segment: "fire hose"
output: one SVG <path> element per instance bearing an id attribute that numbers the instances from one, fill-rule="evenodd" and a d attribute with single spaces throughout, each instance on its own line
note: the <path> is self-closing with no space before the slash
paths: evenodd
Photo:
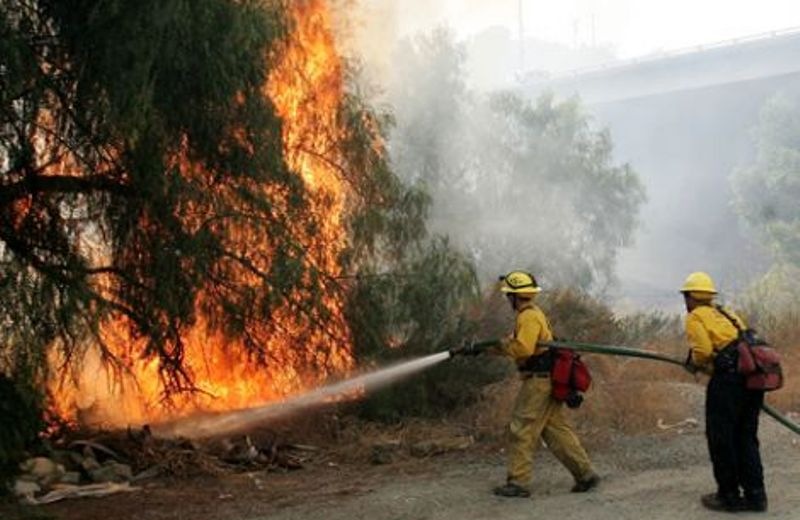
<path id="1" fill-rule="evenodd" d="M 563 348 L 575 351 L 597 354 L 631 357 L 664 362 L 680 366 L 686 368 L 683 361 L 660 353 L 623 346 L 605 345 L 567 341 L 554 341 L 550 342 L 541 342 L 537 344 L 549 348 Z M 781 424 L 795 433 L 800 435 L 800 425 L 795 423 L 765 402 L 762 406 L 763 411 Z M 464 353 L 466 349 L 471 349 L 471 353 L 477 353 L 500 344 L 500 341 L 495 339 L 473 343 L 459 349 L 450 350 L 451 356 Z"/>

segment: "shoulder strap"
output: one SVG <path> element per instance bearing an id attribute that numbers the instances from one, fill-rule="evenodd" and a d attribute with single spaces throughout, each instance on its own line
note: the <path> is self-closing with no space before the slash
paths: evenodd
<path id="1" fill-rule="evenodd" d="M 742 333 L 742 328 L 737 320 L 720 305 L 715 305 L 716 310 L 717 310 L 734 325 L 738 332 Z"/>

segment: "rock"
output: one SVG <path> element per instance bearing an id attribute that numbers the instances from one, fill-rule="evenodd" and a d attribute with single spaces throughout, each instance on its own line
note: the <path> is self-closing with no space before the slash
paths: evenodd
<path id="1" fill-rule="evenodd" d="M 79 440 L 73 442 L 69 445 L 70 449 L 73 449 L 82 447 L 84 456 L 91 457 L 100 460 L 105 460 L 110 458 L 120 462 L 121 458 L 117 453 L 101 443 L 89 440 Z"/>
<path id="2" fill-rule="evenodd" d="M 226 443 L 227 452 L 220 458 L 224 461 L 237 464 L 255 462 L 259 454 L 258 447 L 254 446 L 249 436 L 245 436 L 240 439 Z"/>
<path id="3" fill-rule="evenodd" d="M 135 475 L 131 480 L 131 482 L 136 482 L 157 477 L 161 472 L 161 467 L 157 466 L 153 466 Z"/>
<path id="4" fill-rule="evenodd" d="M 82 456 L 74 452 L 66 450 L 54 450 L 50 457 L 53 461 L 62 466 L 68 471 L 74 471 L 80 469 L 80 464 L 82 460 Z"/>
<path id="5" fill-rule="evenodd" d="M 81 466 L 87 473 L 91 473 L 91 472 L 100 468 L 101 466 L 97 461 L 97 460 L 92 457 L 84 457 L 81 462 Z"/>
<path id="6" fill-rule="evenodd" d="M 80 482 L 80 473 L 72 471 L 71 472 L 67 472 L 60 478 L 60 483 L 65 484 L 69 484 L 78 485 Z"/>
<path id="7" fill-rule="evenodd" d="M 133 477 L 132 471 L 130 466 L 109 460 L 101 467 L 89 471 L 89 475 L 92 481 L 99 483 L 112 482 L 116 482 L 117 483 L 130 481 Z"/>
<path id="8" fill-rule="evenodd" d="M 25 461 L 19 466 L 23 473 L 30 475 L 42 486 L 47 486 L 53 483 L 58 482 L 65 472 L 64 467 L 50 459 L 45 457 L 35 457 Z"/>
<path id="9" fill-rule="evenodd" d="M 388 443 L 378 444 L 373 445 L 370 458 L 370 462 L 376 465 L 389 464 L 393 462 L 400 446 L 400 442 L 392 442 Z"/>
<path id="10" fill-rule="evenodd" d="M 127 430 L 127 434 L 129 439 L 135 442 L 137 442 L 143 445 L 147 443 L 150 443 L 153 439 L 152 431 L 149 425 L 145 424 L 141 430 L 133 429 L 129 426 Z"/>
<path id="11" fill-rule="evenodd" d="M 439 453 L 443 453 L 437 445 L 432 441 L 424 441 L 413 444 L 410 448 L 410 452 L 412 456 L 417 457 L 424 457 L 437 454 Z"/>
<path id="12" fill-rule="evenodd" d="M 82 453 L 83 457 L 87 458 L 91 458 L 97 460 L 97 458 L 91 446 L 87 445 L 82 445 Z"/>
<path id="13" fill-rule="evenodd" d="M 25 473 L 31 474 L 37 477 L 37 478 L 53 471 L 56 466 L 55 462 L 45 457 L 36 457 L 27 459 L 20 464 L 20 470 Z"/>
<path id="14" fill-rule="evenodd" d="M 460 436 L 450 438 L 420 442 L 411 446 L 410 453 L 416 457 L 423 457 L 441 454 L 451 451 L 463 450 L 470 446 L 473 442 L 472 437 Z"/>
<path id="15" fill-rule="evenodd" d="M 277 466 L 285 469 L 294 470 L 302 469 L 303 466 L 299 459 L 283 452 L 278 452 L 275 462 Z"/>
<path id="16" fill-rule="evenodd" d="M 312 452 L 319 452 L 320 448 L 316 446 L 311 445 L 299 444 L 289 444 L 284 447 L 291 450 L 299 451 Z"/>
<path id="17" fill-rule="evenodd" d="M 21 497 L 33 497 L 34 494 L 41 491 L 41 487 L 35 482 L 18 479 L 16 480 L 13 488 L 13 492 L 16 496 Z"/>
<path id="18" fill-rule="evenodd" d="M 83 468 L 84 456 L 71 450 L 69 453 L 71 464 L 69 465 L 65 465 L 65 467 L 79 469 Z"/>

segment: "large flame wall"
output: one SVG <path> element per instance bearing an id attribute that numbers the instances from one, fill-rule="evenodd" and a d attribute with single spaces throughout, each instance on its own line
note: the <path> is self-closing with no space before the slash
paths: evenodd
<path id="1" fill-rule="evenodd" d="M 353 366 L 348 344 L 349 331 L 342 314 L 340 296 L 332 294 L 323 296 L 323 304 L 332 317 L 325 322 L 325 331 L 302 331 L 316 343 L 330 345 L 318 356 L 324 356 L 324 370 L 308 371 L 308 353 L 296 348 L 296 331 L 307 327 L 288 304 L 270 317 L 280 322 L 279 333 L 273 327 L 263 339 L 271 361 L 266 367 L 251 362 L 244 345 L 227 339 L 211 330 L 202 319 L 184 336 L 186 365 L 199 392 L 176 397 L 167 408 L 162 401 L 164 392 L 157 360 L 143 360 L 137 356 L 142 347 L 141 341 L 130 337 L 128 325 L 121 319 L 105 322 L 102 331 L 103 341 L 123 362 L 122 372 L 113 373 L 101 362 L 98 349 L 88 347 L 86 357 L 74 377 L 63 378 L 52 386 L 58 413 L 67 418 L 110 426 L 157 422 L 199 411 L 217 411 L 244 408 L 283 398 L 315 384 L 332 374 L 349 370 Z M 331 15 L 326 0 L 296 0 L 290 3 L 291 29 L 289 38 L 273 50 L 275 65 L 264 88 L 283 121 L 284 153 L 290 168 L 301 175 L 310 193 L 310 206 L 320 223 L 319 231 L 310 237 L 299 228 L 293 232 L 299 234 L 315 267 L 333 277 L 340 273 L 337 258 L 347 243 L 344 227 L 346 188 L 334 165 L 338 164 L 337 142 L 342 133 L 337 121 L 343 94 L 343 69 L 333 33 Z M 330 335 L 339 338 L 337 342 L 325 341 Z"/>

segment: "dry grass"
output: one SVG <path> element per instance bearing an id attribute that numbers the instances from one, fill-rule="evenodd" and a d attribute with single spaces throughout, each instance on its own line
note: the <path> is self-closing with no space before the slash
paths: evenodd
<path id="1" fill-rule="evenodd" d="M 706 376 L 693 376 L 672 365 L 644 360 L 593 355 L 583 356 L 593 373 L 593 386 L 587 394 L 584 404 L 576 412 L 570 412 L 572 422 L 588 445 L 603 445 L 616 434 L 653 434 L 692 428 L 686 419 L 695 419 L 700 428 L 702 424 Z M 480 403 L 459 415 L 462 422 L 471 424 L 480 438 L 502 440 L 519 384 L 515 376 L 510 376 L 507 380 L 485 387 Z M 777 334 L 775 344 L 785 339 L 793 347 L 782 348 L 786 382 L 785 388 L 768 395 L 768 401 L 783 412 L 800 412 L 800 341 L 788 341 L 788 337 Z M 680 359 L 685 355 L 686 346 L 676 339 L 663 340 L 659 346 L 651 345 L 647 347 Z"/>
<path id="2" fill-rule="evenodd" d="M 357 463 L 373 463 L 376 446 L 391 448 L 395 459 L 409 458 L 412 446 L 425 442 L 469 437 L 486 446 L 493 447 L 504 443 L 506 428 L 519 385 L 518 377 L 509 364 L 508 376 L 501 381 L 483 387 L 475 404 L 433 420 L 407 417 L 394 425 L 365 421 L 348 405 L 327 406 L 285 419 L 251 435 L 257 441 L 258 436 L 268 436 L 281 442 L 319 446 L 330 460 Z M 647 360 L 586 354 L 582 357 L 591 369 L 594 381 L 582 408 L 567 413 L 587 446 L 599 447 L 607 444 L 617 435 L 673 433 L 690 427 L 685 421 L 693 418 L 701 428 L 706 380 L 705 376 L 692 376 L 676 366 Z M 677 359 L 684 359 L 687 349 L 678 319 L 643 315 L 626 322 L 618 320 L 598 306 L 600 312 L 586 311 L 572 315 L 573 324 L 582 340 L 603 343 L 612 341 L 659 352 Z M 800 412 L 800 327 L 795 323 L 783 322 L 764 334 L 783 353 L 786 378 L 786 388 L 768 395 L 769 402 L 784 412 Z M 552 309 L 566 320 L 566 306 L 563 293 Z M 504 323 L 484 323 L 485 329 L 498 330 Z M 499 311 L 503 301 L 498 301 L 495 310 Z M 584 309 L 590 306 L 581 300 Z M 463 384 L 475 384 L 466 379 Z"/>
<path id="3" fill-rule="evenodd" d="M 800 323 L 791 329 L 780 329 L 773 335 L 769 339 L 776 348 L 780 349 L 785 381 L 784 387 L 778 391 L 772 393 L 767 396 L 768 402 L 783 411 L 800 412 Z"/>
<path id="4" fill-rule="evenodd" d="M 582 407 L 568 414 L 586 445 L 602 446 L 619 434 L 657 434 L 678 432 L 682 427 L 666 428 L 694 418 L 702 428 L 706 376 L 691 376 L 678 366 L 647 360 L 586 354 L 584 358 L 592 371 L 594 382 Z M 279 434 L 294 441 L 335 448 L 337 456 L 354 461 L 369 461 L 375 445 L 400 446 L 399 453 L 406 453 L 409 446 L 425 440 L 469 436 L 490 446 L 504 442 L 506 428 L 519 385 L 518 377 L 509 364 L 508 376 L 501 381 L 483 387 L 477 400 L 472 406 L 443 415 L 441 419 L 425 420 L 408 417 L 397 424 L 381 424 L 361 420 L 346 406 L 318 410 L 270 427 Z M 568 292 L 554 294 L 552 301 L 543 301 L 557 328 L 577 331 L 569 337 L 591 342 L 624 344 L 654 351 L 682 360 L 687 352 L 680 317 L 644 314 L 623 319 L 616 318 L 602 306 Z M 783 353 L 786 376 L 786 388 L 768 395 L 769 402 L 784 412 L 800 412 L 800 326 L 793 320 L 785 320 L 771 326 L 764 334 Z M 490 337 L 507 327 L 512 317 L 501 298 L 490 299 L 491 311 L 483 316 L 481 337 Z M 462 384 L 471 385 L 475 382 L 467 379 Z"/>
<path id="5" fill-rule="evenodd" d="M 600 374 L 601 370 L 594 369 L 595 381 L 582 406 L 577 410 L 567 412 L 571 421 L 588 445 L 596 446 L 606 444 L 617 434 L 661 433 L 663 429 L 658 425 L 674 425 L 690 418 L 699 420 L 702 413 L 702 398 L 703 388 L 688 376 L 664 378 L 651 373 L 652 379 L 645 378 L 620 380 L 606 379 Z M 514 378 L 505 381 L 487 387 L 481 401 L 472 409 L 461 413 L 462 423 L 471 424 L 477 438 L 489 441 L 502 441 L 520 382 Z M 637 371 L 634 367 L 628 371 Z"/>

